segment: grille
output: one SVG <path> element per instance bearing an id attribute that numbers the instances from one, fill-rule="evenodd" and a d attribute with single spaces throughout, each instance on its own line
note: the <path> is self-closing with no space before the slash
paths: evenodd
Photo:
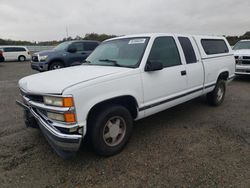
<path id="1" fill-rule="evenodd" d="M 31 101 L 43 103 L 43 97 L 38 95 L 24 95 L 31 100 Z"/>
<path id="2" fill-rule="evenodd" d="M 241 65 L 250 65 L 250 60 L 236 60 L 236 64 Z"/>
<path id="3" fill-rule="evenodd" d="M 249 73 L 250 73 L 250 70 L 237 69 L 236 68 L 236 72 Z"/>
<path id="4" fill-rule="evenodd" d="M 243 56 L 243 59 L 247 59 L 250 60 L 250 56 Z"/>
<path id="5" fill-rule="evenodd" d="M 42 109 L 38 109 L 40 110 L 36 110 L 45 116 L 47 117 L 47 111 L 46 111 Z"/>
<path id="6" fill-rule="evenodd" d="M 250 56 L 234 56 L 236 60 L 250 60 Z"/>
<path id="7" fill-rule="evenodd" d="M 43 103 L 43 96 L 36 95 L 26 94 L 23 92 L 21 92 L 21 95 L 24 96 L 30 100 L 36 102 Z"/>
<path id="8" fill-rule="evenodd" d="M 242 64 L 250 64 L 250 61 L 241 61 Z"/>

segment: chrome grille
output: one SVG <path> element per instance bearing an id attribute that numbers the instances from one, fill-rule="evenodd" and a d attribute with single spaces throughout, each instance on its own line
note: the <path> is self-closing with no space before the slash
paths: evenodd
<path id="1" fill-rule="evenodd" d="M 43 103 L 44 101 L 43 100 L 43 96 L 39 95 L 36 95 L 27 93 L 21 89 L 20 88 L 20 92 L 22 96 L 24 96 L 30 100 L 36 102 Z"/>

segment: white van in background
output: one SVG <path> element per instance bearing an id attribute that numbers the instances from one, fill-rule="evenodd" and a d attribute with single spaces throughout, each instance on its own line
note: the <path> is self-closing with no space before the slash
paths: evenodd
<path id="1" fill-rule="evenodd" d="M 22 61 L 30 60 L 31 58 L 30 52 L 29 51 L 26 47 L 22 46 L 0 46 L 0 50 L 2 51 L 2 55 L 3 55 L 5 61 L 19 61 L 24 62 Z"/>

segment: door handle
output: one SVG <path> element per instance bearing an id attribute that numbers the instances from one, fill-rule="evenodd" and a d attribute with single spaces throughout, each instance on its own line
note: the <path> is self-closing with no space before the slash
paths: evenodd
<path id="1" fill-rule="evenodd" d="M 181 71 L 181 75 L 183 76 L 187 74 L 186 70 L 182 70 L 184 71 Z"/>

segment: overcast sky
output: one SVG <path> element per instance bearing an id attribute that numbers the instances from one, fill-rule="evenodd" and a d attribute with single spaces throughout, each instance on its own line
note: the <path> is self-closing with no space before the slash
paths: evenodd
<path id="1" fill-rule="evenodd" d="M 66 37 L 66 25 L 68 28 L 69 35 L 75 37 L 76 35 L 83 36 L 87 33 L 93 32 L 119 35 L 128 34 L 156 32 L 170 32 L 194 34 L 227 35 L 241 35 L 250 30 L 250 0 L 155 0 L 0 0 L 0 38 L 8 38 L 12 39 L 36 41 L 53 40 L 58 40 Z"/>

